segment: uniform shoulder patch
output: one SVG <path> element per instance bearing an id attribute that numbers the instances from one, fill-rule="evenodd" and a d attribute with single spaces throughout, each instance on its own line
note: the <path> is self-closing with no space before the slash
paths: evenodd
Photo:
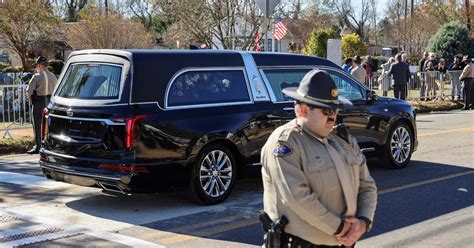
<path id="1" fill-rule="evenodd" d="M 293 149 L 290 144 L 284 143 L 278 143 L 274 149 L 273 150 L 273 155 L 277 157 L 284 157 L 289 155 L 293 153 Z"/>

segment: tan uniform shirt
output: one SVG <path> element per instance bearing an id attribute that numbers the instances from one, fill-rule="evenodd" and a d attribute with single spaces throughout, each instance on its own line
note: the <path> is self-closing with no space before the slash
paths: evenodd
<path id="1" fill-rule="evenodd" d="M 367 75 L 367 73 L 365 69 L 360 65 L 359 65 L 351 70 L 351 75 L 353 75 L 359 82 L 363 84 L 365 83 L 365 79 Z"/>
<path id="2" fill-rule="evenodd" d="M 339 245 L 334 236 L 341 222 L 341 218 L 346 212 L 346 203 L 337 172 L 329 154 L 323 144 L 311 131 L 297 123 L 296 119 L 276 129 L 271 135 L 262 149 L 261 157 L 264 192 L 264 209 L 273 221 L 283 215 L 290 220 L 284 231 L 318 245 Z M 344 162 L 351 181 L 350 183 L 354 188 L 355 199 L 357 199 L 357 217 L 365 217 L 372 221 L 375 213 L 377 198 L 375 182 L 370 175 L 364 156 L 361 152 L 355 139 L 351 136 L 350 144 L 332 132 L 327 138 L 329 144 L 337 150 Z M 278 149 L 282 149 L 284 154 L 278 154 Z"/>
<path id="3" fill-rule="evenodd" d="M 459 78 L 461 80 L 463 80 L 467 78 L 470 78 L 474 79 L 474 69 L 472 63 L 470 63 L 466 65 L 462 72 L 462 73 Z"/>
<path id="4" fill-rule="evenodd" d="M 37 95 L 40 96 L 44 96 L 51 95 L 57 83 L 57 79 L 55 75 L 49 71 L 45 70 L 40 73 L 35 73 L 31 79 L 29 83 L 27 91 L 30 98 L 33 94 L 34 89 L 35 90 Z"/>

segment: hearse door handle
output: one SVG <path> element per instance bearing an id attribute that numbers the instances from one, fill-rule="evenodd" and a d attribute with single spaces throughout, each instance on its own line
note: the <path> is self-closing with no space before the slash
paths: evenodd
<path id="1" fill-rule="evenodd" d="M 282 109 L 285 111 L 294 111 L 294 107 L 286 107 Z"/>

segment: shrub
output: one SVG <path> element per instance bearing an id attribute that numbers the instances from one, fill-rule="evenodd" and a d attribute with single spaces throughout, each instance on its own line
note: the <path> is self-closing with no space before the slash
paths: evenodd
<path id="1" fill-rule="evenodd" d="M 344 35 L 342 37 L 342 49 L 343 57 L 347 58 L 348 57 L 353 57 L 357 55 L 362 56 L 366 54 L 367 54 L 367 49 L 366 45 L 358 35 L 354 33 L 350 34 Z"/>
<path id="2" fill-rule="evenodd" d="M 326 57 L 327 53 L 327 43 L 328 39 L 334 38 L 335 34 L 335 32 L 331 29 L 315 28 L 312 32 L 311 36 L 307 44 L 303 50 L 302 53 L 306 55 L 310 55 L 322 57 Z"/>
<path id="3" fill-rule="evenodd" d="M 454 55 L 459 54 L 467 54 L 474 55 L 474 49 L 470 48 L 474 45 L 474 39 L 469 38 L 469 33 L 466 27 L 457 21 L 453 21 L 444 25 L 439 28 L 437 32 L 429 41 L 427 50 L 437 53 L 437 57 L 441 57 L 451 59 Z"/>
<path id="4" fill-rule="evenodd" d="M 48 70 L 49 70 L 55 74 L 55 75 L 59 75 L 61 72 L 64 65 L 64 62 L 61 60 L 51 60 L 50 62 L 49 60 Z"/>
<path id="5" fill-rule="evenodd" d="M 376 70 L 379 70 L 380 69 L 382 64 L 386 63 L 388 60 L 388 58 L 383 56 L 374 56 L 373 58 L 372 56 L 373 65 Z"/>

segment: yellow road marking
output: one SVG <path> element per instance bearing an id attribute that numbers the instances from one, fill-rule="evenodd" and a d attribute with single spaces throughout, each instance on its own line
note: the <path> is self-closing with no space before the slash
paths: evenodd
<path id="1" fill-rule="evenodd" d="M 259 223 L 259 220 L 253 219 L 249 219 L 251 220 L 247 220 L 227 225 L 219 226 L 207 229 L 204 231 L 198 232 L 192 235 L 185 235 L 179 234 L 172 237 L 160 240 L 159 243 L 163 245 L 169 245 L 185 241 L 191 240 L 196 238 L 209 236 L 215 234 L 243 227 L 248 226 Z"/>
<path id="2" fill-rule="evenodd" d="M 459 132 L 474 131 L 474 127 L 469 127 L 465 128 L 455 129 L 450 130 L 440 131 L 428 133 L 422 133 L 417 135 L 418 137 L 425 136 L 440 134 L 455 132 Z"/>
<path id="3" fill-rule="evenodd" d="M 470 170 L 470 171 L 463 172 L 450 175 L 436 178 L 409 184 L 404 185 L 383 190 L 378 191 L 378 195 L 389 193 L 402 190 L 419 186 L 432 183 L 441 181 L 453 178 L 471 174 L 474 174 L 474 170 Z"/>

